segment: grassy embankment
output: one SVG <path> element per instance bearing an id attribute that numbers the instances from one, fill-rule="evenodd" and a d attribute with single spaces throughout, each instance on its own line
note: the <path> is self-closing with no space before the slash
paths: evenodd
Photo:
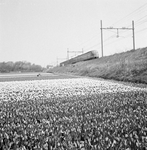
<path id="1" fill-rule="evenodd" d="M 70 73 L 74 74 L 79 75 L 94 77 L 98 77 L 106 79 L 112 79 L 122 81 L 126 81 L 138 83 L 147 83 L 147 47 L 145 48 L 141 48 L 136 50 L 132 50 L 125 52 L 108 56 L 102 58 L 86 61 L 81 62 L 74 64 L 62 67 L 56 67 L 48 71 L 51 72 L 66 73 Z"/>

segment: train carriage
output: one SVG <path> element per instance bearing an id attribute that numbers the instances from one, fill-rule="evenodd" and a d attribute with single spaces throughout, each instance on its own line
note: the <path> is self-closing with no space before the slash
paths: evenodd
<path id="1" fill-rule="evenodd" d="M 60 66 L 65 66 L 71 64 L 78 63 L 76 62 L 84 61 L 92 59 L 99 58 L 98 52 L 95 50 L 91 51 L 90 51 L 86 53 L 79 55 L 76 57 L 70 59 L 61 63 L 60 62 Z"/>

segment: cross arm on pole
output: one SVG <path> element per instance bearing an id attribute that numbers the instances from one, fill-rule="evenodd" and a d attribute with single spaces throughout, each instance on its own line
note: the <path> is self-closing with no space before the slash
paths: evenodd
<path id="1" fill-rule="evenodd" d="M 101 44 L 102 58 L 103 56 L 103 29 L 108 30 L 117 30 L 117 37 L 119 37 L 118 34 L 118 30 L 132 30 L 133 34 L 133 48 L 135 51 L 135 38 L 134 25 L 134 21 L 132 21 L 132 28 L 123 27 L 121 28 L 117 28 L 111 27 L 103 28 L 102 25 L 102 19 L 100 22 L 101 38 Z"/>
<path id="2" fill-rule="evenodd" d="M 104 29 L 114 29 L 119 30 L 117 29 L 122 30 L 132 30 L 132 28 L 125 28 L 127 27 L 117 28 L 110 27 L 106 28 L 101 28 Z"/>

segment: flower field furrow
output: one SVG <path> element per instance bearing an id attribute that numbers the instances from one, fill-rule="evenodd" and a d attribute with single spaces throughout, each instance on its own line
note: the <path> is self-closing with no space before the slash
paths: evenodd
<path id="1" fill-rule="evenodd" d="M 43 80 L 26 81 L 4 82 L 0 82 L 0 149 L 33 150 L 76 150 L 97 150 L 110 149 L 117 150 L 119 149 L 124 150 L 145 149 L 147 146 L 147 89 L 145 88 L 134 87 L 108 81 L 100 80 L 95 80 L 84 78 L 75 78 L 71 79 Z"/>

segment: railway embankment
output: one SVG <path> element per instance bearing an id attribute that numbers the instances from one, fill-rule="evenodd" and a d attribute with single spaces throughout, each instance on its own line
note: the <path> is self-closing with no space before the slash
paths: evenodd
<path id="1" fill-rule="evenodd" d="M 85 76 L 96 77 L 106 79 L 111 79 L 115 80 L 122 81 L 137 83 L 143 83 L 147 84 L 147 47 L 143 48 L 140 48 L 136 50 L 132 50 L 125 52 L 112 55 L 101 58 L 85 61 L 80 62 L 73 64 L 72 64 L 65 66 L 60 67 L 60 66 L 52 68 L 51 70 L 48 70 L 48 72 L 72 74 L 77 75 Z"/>

